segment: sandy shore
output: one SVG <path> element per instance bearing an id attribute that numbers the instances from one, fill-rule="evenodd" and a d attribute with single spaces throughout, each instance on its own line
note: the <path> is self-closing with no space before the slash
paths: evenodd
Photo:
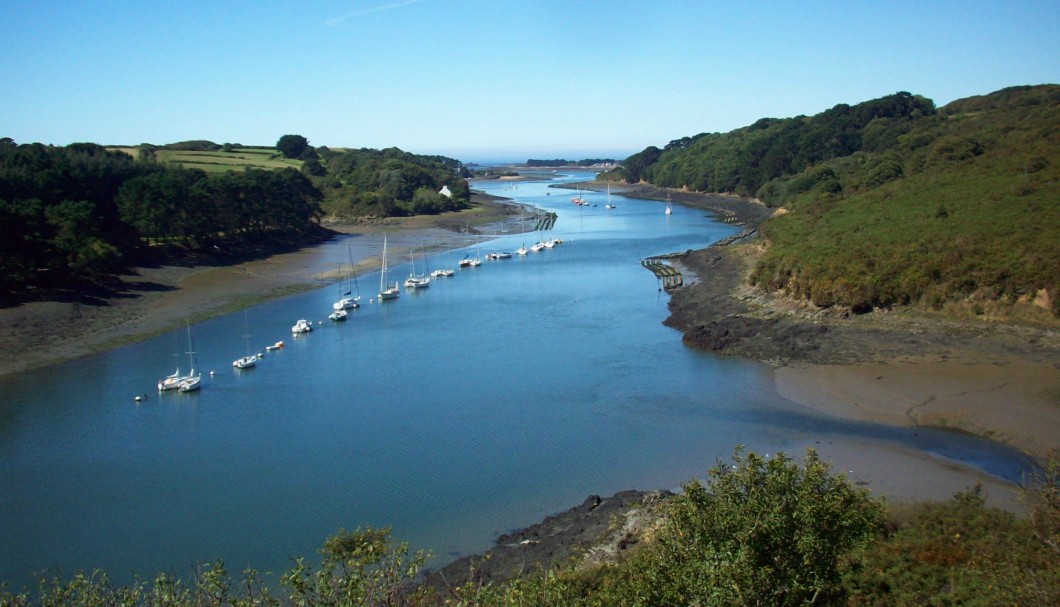
<path id="1" fill-rule="evenodd" d="M 388 220 L 368 225 L 330 224 L 337 236 L 324 243 L 231 266 L 167 266 L 137 269 L 135 273 L 122 277 L 126 287 L 120 296 L 92 303 L 44 301 L 0 309 L 0 322 L 6 329 L 0 333 L 0 376 L 58 363 L 149 338 L 181 326 L 187 319 L 193 322 L 235 311 L 263 301 L 336 283 L 340 276 L 340 269 L 352 255 L 358 274 L 379 269 L 383 233 L 387 232 L 388 256 L 402 260 L 411 248 L 425 248 L 429 251 L 467 246 L 487 239 L 501 230 L 518 231 L 518 206 L 480 200 L 471 211 Z M 362 285 L 370 293 L 373 285 Z"/>
<path id="2" fill-rule="evenodd" d="M 1060 440 L 1060 368 L 1030 364 L 986 365 L 941 362 L 926 364 L 886 364 L 785 366 L 775 371 L 777 391 L 788 399 L 819 411 L 842 418 L 873 421 L 894 425 L 939 426 L 967 432 L 1016 446 L 1028 454 L 1040 456 L 1057 447 Z"/>

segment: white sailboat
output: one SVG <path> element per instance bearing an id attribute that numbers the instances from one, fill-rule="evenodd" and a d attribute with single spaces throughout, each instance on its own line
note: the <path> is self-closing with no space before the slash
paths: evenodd
<path id="1" fill-rule="evenodd" d="M 193 349 L 189 323 L 187 328 L 188 336 L 189 349 L 188 353 L 189 357 L 190 371 L 188 376 L 179 383 L 178 390 L 181 392 L 188 392 L 198 390 L 201 386 L 201 375 L 196 368 L 196 362 L 194 347 Z"/>
<path id="2" fill-rule="evenodd" d="M 450 277 L 454 275 L 454 270 L 450 268 L 439 268 L 434 270 L 430 270 L 428 274 L 431 278 Z M 424 255 L 424 260 L 425 270 L 429 270 L 427 259 L 426 255 Z"/>
<path id="3" fill-rule="evenodd" d="M 348 255 L 347 276 L 340 283 L 340 299 L 332 305 L 333 310 L 339 311 L 358 308 L 361 297 L 358 289 L 357 295 L 353 296 L 350 282 L 357 283 L 352 257 L 352 253 L 348 244 Z M 344 319 L 345 315 L 340 315 Z"/>
<path id="4" fill-rule="evenodd" d="M 181 383 L 190 378 L 190 374 L 181 374 L 179 359 L 181 355 L 178 352 L 173 355 L 178 358 L 178 362 L 176 368 L 173 374 L 171 374 L 159 380 L 157 386 L 160 392 L 179 389 Z"/>
<path id="5" fill-rule="evenodd" d="M 246 355 L 232 362 L 234 368 L 243 369 L 254 367 L 258 359 L 257 356 L 250 353 L 249 342 L 249 335 L 247 315 L 247 311 L 244 310 L 245 331 L 243 336 L 244 336 L 246 344 Z"/>
<path id="6" fill-rule="evenodd" d="M 667 192 L 667 203 L 665 211 L 665 214 L 668 215 L 672 214 L 672 205 L 671 203 L 669 189 Z"/>
<path id="7" fill-rule="evenodd" d="M 416 274 L 416 269 L 413 250 L 410 248 L 410 273 L 404 284 L 405 288 L 420 289 L 429 287 L 431 279 L 428 275 Z"/>
<path id="8" fill-rule="evenodd" d="M 604 208 L 610 209 L 614 209 L 617 207 L 611 203 L 610 181 L 607 184 L 607 203 Z"/>
<path id="9" fill-rule="evenodd" d="M 397 283 L 388 284 L 387 279 L 388 266 L 387 261 L 387 238 L 384 232 L 384 238 L 382 258 L 382 265 L 380 279 L 380 290 L 378 297 L 380 301 L 389 300 L 398 298 L 400 292 Z"/>
<path id="10" fill-rule="evenodd" d="M 178 389 L 181 382 L 189 377 L 185 375 L 181 375 L 179 363 L 174 373 L 163 378 L 158 381 L 158 391 L 164 391 Z"/>

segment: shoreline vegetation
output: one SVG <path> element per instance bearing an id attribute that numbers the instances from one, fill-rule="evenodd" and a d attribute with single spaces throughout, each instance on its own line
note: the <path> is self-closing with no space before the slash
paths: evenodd
<path id="1" fill-rule="evenodd" d="M 492 549 L 423 571 L 428 555 L 391 542 L 389 529 L 344 531 L 326 540 L 319 559 L 298 559 L 273 592 L 253 569 L 235 581 L 220 562 L 201 565 L 191 578 L 166 575 L 119 590 L 102 571 L 41 579 L 40 604 L 347 604 L 356 596 L 365 604 L 468 605 L 557 604 L 1058 604 L 1060 577 L 1054 563 L 1060 544 L 1060 302 L 1056 297 L 1056 125 L 1060 86 L 1014 87 L 936 107 L 930 99 L 902 92 L 852 106 L 842 103 L 813 117 L 765 118 L 729 133 L 702 133 L 648 148 L 608 167 L 593 182 L 556 185 L 686 205 L 745 230 L 704 249 L 673 252 L 649 263 L 670 294 L 667 325 L 679 331 L 688 348 L 760 362 L 772 369 L 776 398 L 836 420 L 966 433 L 1010 446 L 1028 457 L 1030 474 L 1019 486 L 920 450 L 848 431 L 810 437 L 787 447 L 805 458 L 736 452 L 674 493 L 652 487 L 587 498 L 584 503 L 498 537 Z M 303 173 L 332 188 L 320 206 L 293 204 L 314 213 L 299 224 L 306 246 L 268 245 L 245 257 L 136 268 L 111 288 L 0 308 L 1 378 L 142 340 L 180 326 L 335 282 L 350 250 L 361 273 L 375 268 L 381 231 L 395 250 L 459 248 L 517 228 L 521 206 L 470 194 L 464 169 L 452 200 L 440 183 L 396 180 L 385 192 L 344 187 L 348 183 L 377 182 L 360 169 L 380 162 L 438 176 L 462 167 L 453 158 L 413 156 L 397 150 L 330 150 L 323 146 L 307 155 L 282 151 L 302 172 L 285 172 L 295 185 Z M 73 238 L 86 205 L 59 198 L 52 202 L 47 253 L 104 250 Z M 237 150 L 225 144 L 222 154 L 188 154 L 182 162 L 224 174 L 231 163 L 278 159 L 269 148 Z M 135 195 L 119 208 L 150 238 L 175 236 L 153 228 Z M 107 269 L 107 255 L 49 266 L 46 270 Z M 192 250 L 221 249 L 186 229 L 176 236 Z M 11 596 L 0 579 L 0 605 L 34 605 L 28 594 Z M 263 234 L 261 225 L 235 222 L 219 233 Z M 525 182 L 521 167 L 508 167 L 495 179 Z M 75 144 L 63 153 L 95 156 L 99 146 Z M 308 147 L 306 138 L 287 134 L 277 143 Z M 16 285 L 48 274 L 8 273 Z M 108 223 L 114 246 L 130 244 Z M 529 161 L 531 173 L 547 168 L 548 161 Z M 181 142 L 186 153 L 211 142 Z M 368 214 L 403 218 L 355 220 Z"/>
<path id="2" fill-rule="evenodd" d="M 764 362 L 774 368 L 777 393 L 793 402 L 836 417 L 900 425 L 944 427 L 1004 442 L 1037 459 L 1056 446 L 1060 423 L 1056 405 L 1060 392 L 1059 339 L 1054 331 L 1031 326 L 1001 326 L 909 310 L 852 316 L 810 308 L 752 290 L 746 278 L 758 245 L 753 241 L 686 252 L 670 260 L 685 276 L 684 287 L 673 291 L 666 324 L 682 332 L 687 346 Z M 0 310 L 0 319 L 10 328 L 0 338 L 0 377 L 110 349 L 172 330 L 190 314 L 197 321 L 328 284 L 338 278 L 331 258 L 343 260 L 350 242 L 360 273 L 375 267 L 378 248 L 371 238 L 387 230 L 392 250 L 420 247 L 426 240 L 434 250 L 463 247 L 503 230 L 518 230 L 519 206 L 476 193 L 471 210 L 440 215 L 346 223 L 321 222 L 336 235 L 323 243 L 226 266 L 144 268 L 122 278 L 130 288 L 123 296 L 94 305 L 68 302 L 34 302 Z M 487 554 L 463 558 L 429 574 L 427 580 L 441 591 L 467 581 L 475 566 L 486 580 L 500 581 L 571 557 L 591 554 L 598 564 L 636 544 L 669 492 L 627 491 L 605 498 L 590 496 L 584 503 L 530 527 L 501 536 Z M 942 500 L 961 488 L 983 483 L 996 505 L 1018 512 L 1012 486 L 984 474 L 919 456 L 925 477 L 904 500 Z M 733 222 L 754 228 L 772 213 L 754 199 L 611 183 L 612 193 L 650 200 L 665 200 L 729 216 Z M 873 474 L 869 460 L 882 456 L 877 446 L 861 449 L 817 446 L 825 458 L 853 459 Z M 604 190 L 604 182 L 587 182 L 563 187 Z"/>

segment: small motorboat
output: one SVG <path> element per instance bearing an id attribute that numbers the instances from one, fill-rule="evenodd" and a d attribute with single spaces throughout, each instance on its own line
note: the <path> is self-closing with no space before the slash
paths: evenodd
<path id="1" fill-rule="evenodd" d="M 328 317 L 331 321 L 344 321 L 348 318 L 348 314 L 345 309 L 337 309 L 332 312 Z"/>
<path id="2" fill-rule="evenodd" d="M 313 330 L 312 322 L 304 319 L 299 319 L 291 329 L 293 334 L 300 334 L 307 333 Z"/>
<path id="3" fill-rule="evenodd" d="M 284 342 L 281 340 L 272 345 L 266 346 L 266 350 L 269 351 L 273 351 L 281 349 L 284 347 Z"/>

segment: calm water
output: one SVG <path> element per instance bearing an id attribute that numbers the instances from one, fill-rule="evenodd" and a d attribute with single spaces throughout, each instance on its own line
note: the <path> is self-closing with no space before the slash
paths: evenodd
<path id="1" fill-rule="evenodd" d="M 605 210 L 606 194 L 587 194 L 599 206 L 585 209 L 568 202 L 573 193 L 537 183 L 496 184 L 483 188 L 560 214 L 553 234 L 566 240 L 554 249 L 467 269 L 389 304 L 366 304 L 378 286 L 378 273 L 359 277 L 365 304 L 341 325 L 325 320 L 337 291 L 332 287 L 257 306 L 247 314 L 255 351 L 282 338 L 288 347 L 265 357 L 254 370 L 235 372 L 230 362 L 244 353 L 242 312 L 191 327 L 202 370 L 216 370 L 199 393 L 158 395 L 153 387 L 188 347 L 183 329 L 141 344 L 0 381 L 0 578 L 21 587 L 36 570 L 104 567 L 119 581 L 167 570 L 185 574 L 195 564 L 222 557 L 233 572 L 247 566 L 278 572 L 290 566 L 290 556 L 311 555 L 337 528 L 392 525 L 396 536 L 441 557 L 485 549 L 498 533 L 526 525 L 580 502 L 590 493 L 607 494 L 626 488 L 672 488 L 699 475 L 739 443 L 768 453 L 813 436 L 863 437 L 896 442 L 972 464 L 1005 478 L 1018 479 L 1025 460 L 1010 450 L 968 437 L 827 420 L 783 401 L 773 392 L 771 371 L 757 364 L 694 352 L 682 346 L 679 333 L 662 326 L 668 299 L 638 260 L 645 256 L 704 246 L 737 230 L 682 206 L 667 218 L 660 203 L 612 197 L 618 209 Z M 536 237 L 529 233 L 431 257 L 429 267 L 454 267 L 463 255 L 515 249 Z M 324 321 L 316 332 L 294 339 L 288 328 L 300 317 Z M 407 260 L 392 260 L 392 277 L 408 275 Z M 147 402 L 135 404 L 131 396 L 147 392 Z"/>

